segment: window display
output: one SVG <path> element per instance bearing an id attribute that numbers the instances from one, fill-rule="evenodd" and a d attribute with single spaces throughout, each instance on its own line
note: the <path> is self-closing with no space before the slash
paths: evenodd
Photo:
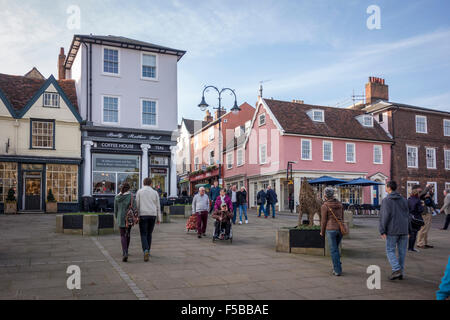
<path id="1" fill-rule="evenodd" d="M 46 182 L 47 196 L 49 189 L 52 189 L 52 192 L 57 202 L 78 202 L 78 165 L 72 165 L 47 164 L 46 175 L 47 179 Z"/>
<path id="2" fill-rule="evenodd" d="M 0 162 L 0 202 L 4 202 L 8 194 L 9 189 L 12 188 L 16 191 L 17 185 L 17 163 L 11 162 Z M 17 192 L 16 197 L 17 199 Z"/>

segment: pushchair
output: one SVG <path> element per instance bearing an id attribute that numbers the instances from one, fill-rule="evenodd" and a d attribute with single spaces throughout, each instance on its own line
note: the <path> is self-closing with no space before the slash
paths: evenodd
<path id="1" fill-rule="evenodd" d="M 186 231 L 187 233 L 192 230 L 195 231 L 197 230 L 197 221 L 198 215 L 196 214 L 192 214 L 187 221 L 186 226 Z"/>
<path id="2" fill-rule="evenodd" d="M 212 240 L 214 242 L 217 240 L 224 240 L 222 241 L 229 240 L 231 245 L 233 237 L 232 230 L 232 225 L 230 222 L 230 229 L 228 239 L 226 237 L 226 231 L 225 224 L 220 221 L 216 221 L 215 224 L 214 232 Z M 219 224 L 219 232 L 217 235 L 216 230 L 216 224 Z"/>

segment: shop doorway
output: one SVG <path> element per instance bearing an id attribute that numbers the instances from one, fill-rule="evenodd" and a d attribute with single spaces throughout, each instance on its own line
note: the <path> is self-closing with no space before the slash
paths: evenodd
<path id="1" fill-rule="evenodd" d="M 23 191 L 24 197 L 23 202 L 24 206 L 24 210 L 29 211 L 42 211 L 42 178 L 40 173 L 29 173 L 24 176 L 24 193 Z"/>
<path id="2" fill-rule="evenodd" d="M 168 193 L 168 169 L 166 168 L 151 168 L 150 170 L 152 181 L 153 189 L 157 190 L 159 186 L 159 190 L 160 188 L 162 194 L 167 193 Z"/>

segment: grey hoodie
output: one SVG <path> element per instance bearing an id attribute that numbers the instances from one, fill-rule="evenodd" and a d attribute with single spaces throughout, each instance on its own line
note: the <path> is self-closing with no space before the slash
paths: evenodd
<path id="1" fill-rule="evenodd" d="M 379 228 L 380 234 L 385 234 L 390 236 L 401 235 L 408 235 L 409 231 L 409 225 L 410 221 L 409 214 L 409 209 L 407 200 L 398 193 L 394 191 L 389 194 L 383 200 L 381 206 L 380 215 L 380 219 Z"/>

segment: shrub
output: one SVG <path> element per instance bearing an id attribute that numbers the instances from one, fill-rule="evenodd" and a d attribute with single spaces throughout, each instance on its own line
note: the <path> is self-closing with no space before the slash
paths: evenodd
<path id="1" fill-rule="evenodd" d="M 8 191 L 7 197 L 6 200 L 8 202 L 15 202 L 16 200 L 15 196 L 15 192 L 13 188 L 10 188 Z"/>
<path id="2" fill-rule="evenodd" d="M 50 202 L 56 202 L 56 200 L 52 192 L 52 189 L 49 189 L 47 197 L 47 201 Z"/>

